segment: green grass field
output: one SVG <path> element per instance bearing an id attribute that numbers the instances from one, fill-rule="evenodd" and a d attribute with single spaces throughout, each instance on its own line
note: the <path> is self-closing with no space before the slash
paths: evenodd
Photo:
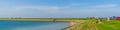
<path id="1" fill-rule="evenodd" d="M 104 21 L 104 23 L 102 24 L 97 24 L 97 27 L 101 30 L 120 30 L 120 21 L 112 20 L 110 22 Z"/>
<path id="2" fill-rule="evenodd" d="M 106 20 L 102 20 L 104 21 L 101 23 L 102 24 L 96 23 L 95 24 L 96 20 L 87 20 L 86 22 L 78 24 L 75 26 L 73 27 L 75 28 L 71 28 L 68 30 L 120 30 L 120 21 L 118 20 L 119 21 L 113 20 L 112 20 L 109 22 L 107 22 Z"/>

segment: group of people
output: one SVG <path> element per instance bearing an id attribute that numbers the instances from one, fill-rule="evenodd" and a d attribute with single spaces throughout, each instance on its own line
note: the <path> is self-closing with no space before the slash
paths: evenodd
<path id="1" fill-rule="evenodd" d="M 102 23 L 103 21 L 103 19 L 101 18 L 97 18 L 96 21 L 96 23 Z"/>
<path id="2" fill-rule="evenodd" d="M 102 18 L 96 18 L 96 23 L 102 24 L 100 23 L 102 23 L 104 19 Z M 110 22 L 110 17 L 107 17 L 107 22 Z"/>

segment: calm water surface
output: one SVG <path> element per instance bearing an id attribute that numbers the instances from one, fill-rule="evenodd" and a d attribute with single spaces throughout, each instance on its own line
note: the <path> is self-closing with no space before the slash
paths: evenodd
<path id="1" fill-rule="evenodd" d="M 63 22 L 37 22 L 25 21 L 12 21 L 0 20 L 0 30 L 62 30 L 64 28 L 69 26 L 69 23 Z"/>

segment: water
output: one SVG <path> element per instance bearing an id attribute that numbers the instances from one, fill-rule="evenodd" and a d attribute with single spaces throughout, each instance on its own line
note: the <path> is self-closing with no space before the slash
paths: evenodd
<path id="1" fill-rule="evenodd" d="M 65 22 L 37 22 L 25 21 L 8 21 L 0 20 L 0 30 L 62 30 L 64 28 L 69 26 L 69 24 Z"/>

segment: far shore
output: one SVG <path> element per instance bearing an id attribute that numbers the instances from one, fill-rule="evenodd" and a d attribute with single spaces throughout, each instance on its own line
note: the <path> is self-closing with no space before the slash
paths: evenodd
<path id="1" fill-rule="evenodd" d="M 76 21 L 85 20 L 82 18 L 0 18 L 0 20 L 6 20 L 19 21 L 52 21 L 65 22 L 70 22 L 73 21 L 71 22 Z"/>

